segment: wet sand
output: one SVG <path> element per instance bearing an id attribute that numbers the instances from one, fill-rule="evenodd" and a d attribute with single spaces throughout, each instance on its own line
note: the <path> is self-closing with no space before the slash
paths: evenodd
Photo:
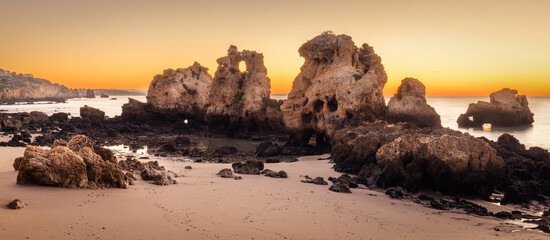
<path id="1" fill-rule="evenodd" d="M 243 180 L 223 179 L 215 175 L 221 168 L 230 168 L 230 164 L 186 163 L 162 161 L 161 165 L 185 176 L 177 179 L 179 184 L 166 186 L 155 186 L 140 180 L 128 189 L 67 189 L 51 187 L 15 185 L 17 172 L 12 167 L 13 159 L 23 155 L 24 148 L 4 148 L 0 149 L 0 239 L 548 239 L 549 235 L 508 224 L 494 218 L 473 216 L 458 212 L 430 209 L 407 200 L 391 200 L 381 192 L 364 189 L 352 189 L 352 195 L 329 191 L 327 186 L 301 183 L 302 175 L 329 177 L 341 175 L 332 170 L 328 161 L 317 161 L 318 156 L 303 157 L 299 162 L 291 163 L 265 164 L 267 168 L 274 170 L 285 170 L 290 177 L 286 179 L 277 179 L 254 175 L 241 175 Z M 6 209 L 5 204 L 17 197 L 27 204 L 26 208 L 19 210 Z M 184 170 L 185 165 L 193 166 L 193 170 Z M 494 231 L 496 226 L 503 231 Z"/>

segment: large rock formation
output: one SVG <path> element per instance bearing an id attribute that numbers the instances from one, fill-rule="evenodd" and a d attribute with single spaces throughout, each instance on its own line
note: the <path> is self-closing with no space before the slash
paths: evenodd
<path id="1" fill-rule="evenodd" d="M 212 81 L 212 77 L 208 73 L 208 69 L 196 62 L 188 68 L 178 68 L 177 70 L 169 69 L 165 70 L 163 74 L 155 76 L 149 87 L 147 98 L 147 102 L 152 106 L 152 111 L 164 114 L 181 114 L 196 117 L 200 117 L 204 115 L 208 102 L 208 98 Z"/>
<path id="2" fill-rule="evenodd" d="M 43 100 L 48 101 L 54 101 L 63 102 L 70 98 L 78 98 L 79 96 L 78 90 L 68 88 L 63 85 L 58 84 L 54 84 L 47 80 L 35 78 L 30 74 L 18 74 L 14 72 L 5 71 L 0 68 L 0 102 L 9 103 L 23 101 L 39 101 Z"/>
<path id="3" fill-rule="evenodd" d="M 379 56 L 375 54 L 373 48 L 364 43 L 360 48 L 355 46 L 350 36 L 325 33 L 303 44 L 298 51 L 305 60 L 300 73 L 294 81 L 292 89 L 281 108 L 286 126 L 291 131 L 302 136 L 307 142 L 312 133 L 323 134 L 330 134 L 339 125 L 351 125 L 363 121 L 370 121 L 386 118 L 386 108 L 382 90 L 387 81 L 387 77 Z"/>
<path id="4" fill-rule="evenodd" d="M 18 170 L 17 184 L 33 184 L 75 188 L 82 188 L 86 187 L 93 188 L 109 187 L 122 188 L 126 188 L 128 184 L 128 180 L 121 168 L 116 163 L 110 162 L 94 152 L 93 143 L 86 137 L 82 135 L 77 135 L 70 140 L 66 146 L 56 145 L 52 149 L 48 150 L 33 146 L 28 146 L 20 163 Z"/>
<path id="5" fill-rule="evenodd" d="M 428 127 L 441 126 L 441 120 L 434 108 L 427 104 L 425 96 L 425 87 L 419 80 L 412 78 L 404 78 L 397 92 L 390 100 L 388 104 L 388 109 L 387 120 L 389 123 L 408 122 L 412 123 L 420 127 Z"/>
<path id="6" fill-rule="evenodd" d="M 484 141 L 463 133 L 444 128 L 419 128 L 410 124 L 387 125 L 383 122 L 378 122 L 351 129 L 340 130 L 334 135 L 332 154 L 336 170 L 358 174 L 359 182 L 371 186 L 387 187 L 401 186 L 411 191 L 426 189 L 434 190 L 449 194 L 469 195 L 486 198 L 490 196 L 497 185 L 504 179 L 505 165 L 503 160 L 491 146 Z"/>
<path id="7" fill-rule="evenodd" d="M 528 106 L 528 101 L 525 95 L 517 95 L 519 91 L 507 88 L 501 90 L 490 94 L 490 102 L 479 101 L 474 104 L 470 104 L 466 113 L 460 115 L 457 121 L 459 127 L 481 127 L 484 123 L 489 123 L 495 126 L 504 126 L 508 127 L 512 126 L 531 125 L 534 121 L 533 115 Z"/>
<path id="8" fill-rule="evenodd" d="M 228 56 L 217 59 L 218 67 L 211 88 L 208 100 L 209 104 L 206 115 L 206 120 L 210 127 L 215 128 L 221 127 L 233 131 L 282 130 L 283 126 L 281 110 L 279 110 L 281 102 L 270 99 L 270 80 L 267 76 L 267 70 L 264 65 L 263 59 L 263 55 L 254 51 L 245 50 L 241 52 L 238 51 L 236 46 L 231 46 L 228 50 Z M 246 65 L 246 71 L 239 70 L 239 62 L 244 61 Z"/>

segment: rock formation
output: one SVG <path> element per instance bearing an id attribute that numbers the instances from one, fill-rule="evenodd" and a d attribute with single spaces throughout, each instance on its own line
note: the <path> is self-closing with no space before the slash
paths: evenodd
<path id="1" fill-rule="evenodd" d="M 264 65 L 263 59 L 263 55 L 254 51 L 245 50 L 240 53 L 235 46 L 231 46 L 228 50 L 228 55 L 217 60 L 218 66 L 210 91 L 206 116 L 206 121 L 211 128 L 223 128 L 232 131 L 252 131 L 265 130 L 270 131 L 283 129 L 282 113 L 279 109 L 282 102 L 270 99 L 270 80 L 267 76 L 267 70 Z M 243 60 L 246 64 L 246 70 L 239 69 L 239 64 Z"/>
<path id="2" fill-rule="evenodd" d="M 105 187 L 126 188 L 128 184 L 128 180 L 123 171 L 117 164 L 103 160 L 100 155 L 96 154 L 94 151 L 93 143 L 86 137 L 82 135 L 77 135 L 68 142 L 66 146 L 56 146 L 49 150 L 33 146 L 28 146 L 20 163 L 17 179 L 17 184 L 33 184 L 75 188 L 98 188 Z"/>
<path id="3" fill-rule="evenodd" d="M 134 120 L 149 117 L 152 113 L 148 111 L 148 105 L 135 99 L 131 98 L 129 98 L 129 102 L 127 103 L 122 105 L 122 113 L 121 115 L 122 119 L 127 120 Z"/>
<path id="4" fill-rule="evenodd" d="M 86 105 L 80 108 L 80 116 L 83 118 L 91 120 L 93 122 L 100 122 L 104 120 L 105 118 L 105 112 L 102 111 L 98 109 L 97 109 Z"/>
<path id="5" fill-rule="evenodd" d="M 94 98 L 96 97 L 94 92 L 95 91 L 91 89 L 87 89 L 86 93 L 85 98 Z"/>
<path id="6" fill-rule="evenodd" d="M 149 87 L 147 98 L 147 102 L 152 106 L 152 111 L 164 114 L 181 114 L 193 117 L 202 117 L 206 111 L 212 78 L 208 73 L 208 69 L 196 62 L 188 68 L 179 68 L 176 70 L 170 69 L 164 70 L 164 74 L 155 76 Z"/>
<path id="7" fill-rule="evenodd" d="M 356 47 L 350 36 L 344 35 L 336 35 L 329 33 L 323 33 L 302 45 L 298 51 L 305 60 L 300 73 L 294 81 L 292 89 L 281 108 L 286 126 L 290 131 L 301 136 L 307 142 L 312 133 L 323 135 L 330 135 L 337 125 L 351 125 L 363 121 L 372 121 L 386 118 L 386 108 L 382 90 L 387 80 L 386 74 L 380 58 L 369 45 L 363 44 L 360 48 Z"/>
<path id="8" fill-rule="evenodd" d="M 528 149 L 514 137 L 508 134 L 502 134 L 496 142 L 484 138 L 491 146 L 497 150 L 497 154 L 505 160 L 506 164 L 506 180 L 501 182 L 497 189 L 504 193 L 504 198 L 501 203 L 508 203 L 519 204 L 528 203 L 532 200 L 544 201 L 550 197 L 550 154 L 548 150 L 537 147 L 532 147 Z"/>
<path id="9" fill-rule="evenodd" d="M 527 97 L 524 95 L 517 95 L 519 91 L 507 88 L 501 90 L 490 94 L 490 102 L 479 101 L 474 104 L 470 104 L 466 113 L 460 115 L 457 121 L 459 127 L 481 127 L 484 123 L 489 123 L 495 126 L 504 126 L 508 127 L 512 126 L 531 125 L 534 121 L 533 116 L 535 115 L 529 110 Z"/>
<path id="10" fill-rule="evenodd" d="M 419 80 L 412 78 L 404 78 L 401 83 L 396 94 L 389 100 L 388 107 L 387 120 L 389 123 L 408 122 L 412 123 L 420 127 L 436 127 L 441 126 L 441 122 L 440 117 L 437 113 L 434 108 L 427 104 L 425 96 L 425 87 Z"/>
<path id="11" fill-rule="evenodd" d="M 63 85 L 58 84 L 54 84 L 47 80 L 36 78 L 30 74 L 18 74 L 14 72 L 5 71 L 0 68 L 0 102 L 8 103 L 24 101 L 52 101 L 63 102 L 70 98 L 78 98 L 79 96 L 78 90 L 68 88 Z"/>
<path id="12" fill-rule="evenodd" d="M 387 187 L 401 186 L 410 191 L 416 191 L 422 189 L 428 189 L 450 194 L 462 194 L 485 198 L 489 197 L 497 185 L 504 179 L 505 163 L 492 147 L 484 141 L 460 132 L 444 128 L 419 128 L 411 124 L 386 125 L 383 121 L 364 125 L 353 129 L 340 130 L 334 135 L 332 155 L 336 170 L 358 174 L 358 182 L 371 186 Z"/>

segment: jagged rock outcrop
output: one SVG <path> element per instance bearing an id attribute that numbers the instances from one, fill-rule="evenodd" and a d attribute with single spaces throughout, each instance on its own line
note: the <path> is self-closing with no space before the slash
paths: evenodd
<path id="1" fill-rule="evenodd" d="M 300 73 L 294 81 L 292 89 L 281 108 L 287 128 L 294 133 L 302 136 L 304 141 L 308 141 L 312 133 L 328 135 L 339 125 L 352 125 L 362 121 L 372 121 L 386 118 L 386 106 L 382 91 L 387 79 L 385 71 L 380 58 L 368 44 L 363 44 L 360 48 L 356 47 L 350 36 L 344 35 L 335 35 L 331 33 L 324 33 L 303 44 L 298 51 L 305 60 Z"/>
<path id="2" fill-rule="evenodd" d="M 532 200 L 544 201 L 550 197 L 550 151 L 539 147 L 532 147 L 528 149 L 513 136 L 509 134 L 502 134 L 496 142 L 484 138 L 491 146 L 497 150 L 497 154 L 505 160 L 506 164 L 506 179 L 500 183 L 497 189 L 504 193 L 504 197 L 501 203 L 508 203 L 519 204 L 528 203 Z"/>
<path id="3" fill-rule="evenodd" d="M 63 85 L 58 84 L 54 84 L 47 80 L 36 78 L 31 74 L 18 74 L 14 72 L 5 71 L 0 68 L 0 102 L 8 103 L 24 101 L 52 101 L 63 102 L 71 98 L 78 98 L 79 96 L 78 90 L 68 88 Z"/>
<path id="4" fill-rule="evenodd" d="M 148 105 L 135 99 L 131 98 L 129 98 L 129 102 L 125 104 L 122 105 L 122 111 L 121 118 L 124 120 L 128 120 L 145 119 L 151 117 L 151 113 L 148 109 Z"/>
<path id="5" fill-rule="evenodd" d="M 81 107 L 80 110 L 80 116 L 83 118 L 91 120 L 93 122 L 99 122 L 104 121 L 105 117 L 105 112 L 104 112 L 99 109 L 87 106 L 86 104 L 85 106 Z"/>
<path id="6" fill-rule="evenodd" d="M 273 131 L 279 131 L 283 129 L 282 114 L 280 110 L 280 106 L 283 102 L 270 99 L 270 80 L 267 76 L 267 70 L 264 65 L 263 59 L 263 55 L 254 51 L 245 50 L 241 52 L 238 51 L 236 46 L 231 45 L 228 51 L 228 55 L 217 60 L 218 66 L 210 91 L 208 101 L 209 105 L 206 114 L 206 121 L 211 128 L 222 128 L 232 131 L 256 131 L 260 130 Z M 246 70 L 239 69 L 239 64 L 243 60 L 246 64 Z"/>
<path id="7" fill-rule="evenodd" d="M 20 163 L 17 179 L 17 184 L 33 184 L 75 188 L 100 188 L 104 187 L 115 188 L 126 188 L 128 184 L 128 179 L 120 167 L 115 163 L 106 161 L 99 155 L 94 152 L 93 142 L 83 135 L 77 135 L 70 140 L 65 147 L 58 145 L 49 150 L 33 146 L 28 146 Z"/>
<path id="8" fill-rule="evenodd" d="M 468 134 L 445 128 L 419 128 L 411 124 L 386 125 L 383 121 L 364 125 L 353 129 L 346 129 L 338 131 L 334 136 L 332 154 L 336 170 L 358 174 L 358 182 L 371 186 L 387 187 L 401 186 L 410 191 L 425 189 L 440 191 L 447 194 L 467 195 L 485 198 L 491 195 L 496 186 L 505 178 L 505 163 L 501 157 L 497 156 L 497 151 L 484 141 L 473 137 Z"/>
<path id="9" fill-rule="evenodd" d="M 425 96 L 425 87 L 419 80 L 412 78 L 404 78 L 401 83 L 396 94 L 390 98 L 388 105 L 387 121 L 390 123 L 409 122 L 421 127 L 437 127 L 441 126 L 441 120 L 434 108 L 427 104 Z"/>
<path id="10" fill-rule="evenodd" d="M 87 89 L 86 93 L 85 98 L 96 98 L 95 94 L 93 89 Z"/>
<path id="11" fill-rule="evenodd" d="M 524 95 L 517 95 L 519 91 L 507 88 L 501 90 L 490 94 L 490 102 L 480 101 L 470 104 L 465 114 L 460 115 L 457 121 L 459 127 L 481 127 L 484 123 L 489 123 L 495 126 L 504 126 L 508 127 L 512 126 L 531 125 L 534 121 L 534 115 L 529 109 L 527 97 Z"/>
<path id="12" fill-rule="evenodd" d="M 208 73 L 208 69 L 196 62 L 188 68 L 179 68 L 176 70 L 170 69 L 164 70 L 163 75 L 156 75 L 150 85 L 147 96 L 147 102 L 152 106 L 152 111 L 164 114 L 181 114 L 197 118 L 202 117 L 206 111 L 212 78 Z"/>

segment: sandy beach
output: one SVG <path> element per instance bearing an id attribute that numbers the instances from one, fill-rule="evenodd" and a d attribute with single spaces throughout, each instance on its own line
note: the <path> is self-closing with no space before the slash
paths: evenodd
<path id="1" fill-rule="evenodd" d="M 170 169 L 185 176 L 177 179 L 179 184 L 164 186 L 156 186 L 140 180 L 128 189 L 69 189 L 52 187 L 15 185 L 17 172 L 12 169 L 13 159 L 23 154 L 25 148 L 0 148 L 0 203 L 5 204 L 18 197 L 28 205 L 22 210 L 11 210 L 3 206 L 0 210 L 0 239 L 548 239 L 548 235 L 530 230 L 523 230 L 519 227 L 494 218 L 473 216 L 458 212 L 433 210 L 406 200 L 392 200 L 381 192 L 364 189 L 352 189 L 352 194 L 335 193 L 328 190 L 328 186 L 301 183 L 302 175 L 329 177 L 340 175 L 331 169 L 332 163 L 317 160 L 319 156 L 304 157 L 294 163 L 266 164 L 267 169 L 284 170 L 290 175 L 288 179 L 276 179 L 258 175 L 241 175 L 243 180 L 223 179 L 215 175 L 222 168 L 230 168 L 230 164 L 186 163 L 165 161 L 160 163 Z M 193 166 L 193 170 L 184 170 L 187 165 Z M 502 231 L 494 231 L 497 226 Z"/>

